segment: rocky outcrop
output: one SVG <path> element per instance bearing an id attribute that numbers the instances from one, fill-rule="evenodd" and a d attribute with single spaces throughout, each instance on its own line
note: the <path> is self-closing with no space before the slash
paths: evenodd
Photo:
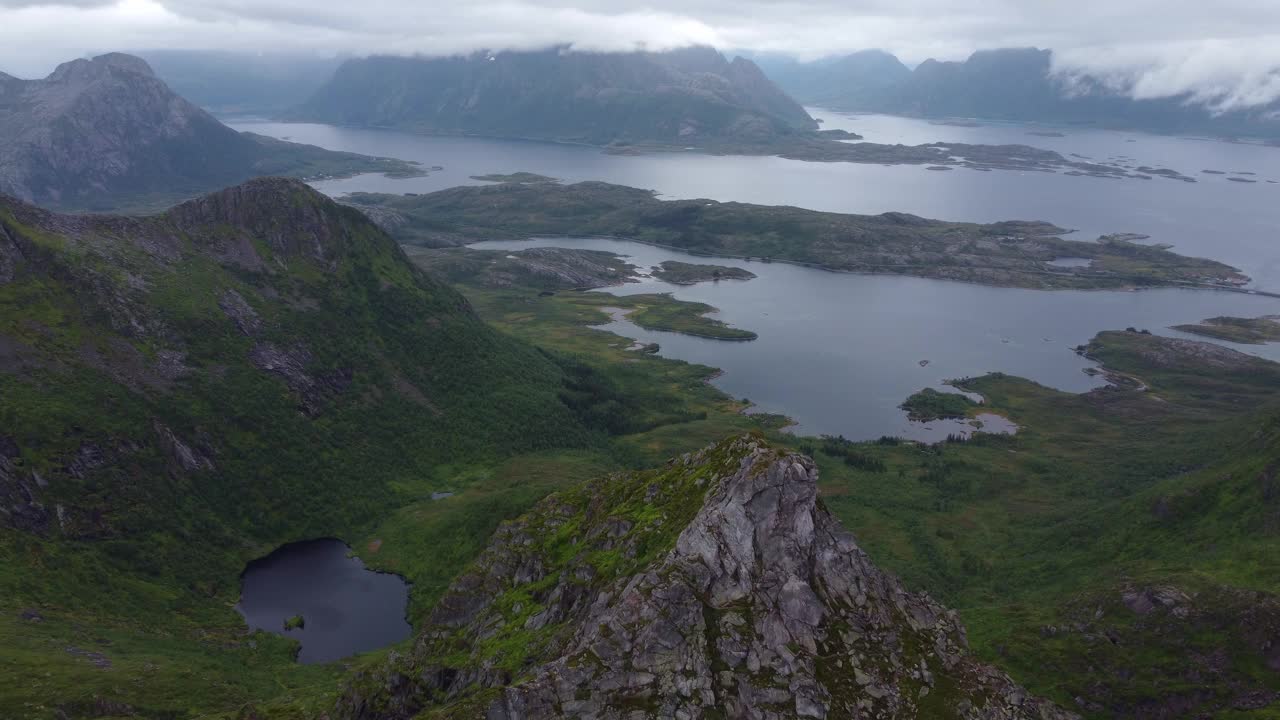
<path id="1" fill-rule="evenodd" d="M 540 718 L 842 718 L 865 717 L 1064 718 L 1073 716 L 1029 695 L 1003 673 L 970 657 L 958 617 L 923 594 L 907 592 L 895 578 L 879 570 L 817 499 L 815 468 L 810 459 L 771 448 L 748 435 L 679 459 L 660 472 L 608 478 L 577 492 L 549 499 L 528 516 L 500 530 L 472 571 L 459 579 L 434 610 L 411 656 L 353 685 L 335 713 L 342 718 L 407 718 L 436 702 L 460 717 L 483 716 L 494 720 L 536 720 Z M 506 643 L 517 637 L 524 645 L 513 653 Z"/>

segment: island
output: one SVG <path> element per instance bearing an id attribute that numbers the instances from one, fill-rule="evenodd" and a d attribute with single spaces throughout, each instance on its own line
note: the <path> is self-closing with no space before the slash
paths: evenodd
<path id="1" fill-rule="evenodd" d="M 494 173 L 469 176 L 473 180 L 497 183 L 534 184 L 543 183 L 558 183 L 558 179 L 535 173 L 521 171 L 513 173 L 507 174 Z"/>
<path id="2" fill-rule="evenodd" d="M 906 275 L 964 281 L 995 286 L 1052 289 L 1121 289 L 1170 286 L 1240 288 L 1249 279 L 1233 267 L 1212 260 L 1182 256 L 1166 248 L 1135 241 L 1137 236 L 1114 234 L 1090 241 L 1064 239 L 1067 231 L 1044 221 L 1008 221 L 983 224 L 932 220 L 901 212 L 859 215 L 701 199 L 661 200 L 651 191 L 600 182 L 569 184 L 506 184 L 460 187 L 415 196 L 355 193 L 342 200 L 364 211 L 401 243 L 434 247 L 457 246 L 484 240 L 556 236 L 610 236 L 710 256 L 791 262 L 834 271 Z M 1063 257 L 1088 259 L 1088 265 L 1061 267 L 1049 263 Z"/>
<path id="3" fill-rule="evenodd" d="M 654 268 L 652 275 L 657 278 L 670 283 L 680 285 L 692 285 L 701 282 L 727 280 L 748 280 L 758 277 L 753 273 L 742 268 L 707 264 L 688 263 L 677 261 L 665 261 Z"/>
<path id="4" fill-rule="evenodd" d="M 911 395 L 899 407 L 908 412 L 908 418 L 913 421 L 926 422 L 942 419 L 959 419 L 967 417 L 972 409 L 980 405 L 968 397 L 959 393 L 941 392 L 931 388 L 926 388 Z"/>
<path id="5" fill-rule="evenodd" d="M 1244 344 L 1265 344 L 1271 342 L 1280 342 L 1280 316 L 1273 315 L 1256 318 L 1245 318 L 1222 316 L 1207 319 L 1198 324 L 1187 324 L 1172 326 L 1175 330 L 1220 340 Z"/>
<path id="6" fill-rule="evenodd" d="M 526 308 L 535 315 L 543 314 L 556 319 L 564 312 L 589 313 L 601 323 L 624 318 L 647 330 L 665 331 L 716 340 L 749 341 L 757 338 L 756 333 L 733 327 L 708 315 L 718 310 L 708 304 L 678 300 L 666 292 L 621 296 L 595 292 L 574 292 L 614 286 L 638 281 L 637 268 L 615 254 L 603 251 L 549 247 L 530 248 L 511 252 L 468 248 L 434 249 L 406 246 L 406 252 L 412 261 L 431 275 L 465 290 L 477 302 Z M 554 302 L 562 291 L 568 291 L 569 302 Z M 646 346 L 641 352 L 657 352 L 656 348 Z M 687 264 L 691 268 L 711 268 L 716 267 Z"/>

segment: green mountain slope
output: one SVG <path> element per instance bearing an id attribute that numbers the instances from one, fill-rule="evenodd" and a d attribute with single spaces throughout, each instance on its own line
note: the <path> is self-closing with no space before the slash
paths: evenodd
<path id="1" fill-rule="evenodd" d="M 233 702 L 246 691 L 226 680 L 234 677 L 271 695 L 275 668 L 290 661 L 283 642 L 246 638 L 231 608 L 242 563 L 286 540 L 326 536 L 355 537 L 390 510 L 417 499 L 442 468 L 545 449 L 597 445 L 621 405 L 589 368 L 563 364 L 484 325 L 461 296 L 415 269 L 394 242 L 357 212 L 334 203 L 296 180 L 260 179 L 198 199 L 151 218 L 58 215 L 9 199 L 0 202 L 0 631 L 5 705 L 32 708 L 31 717 L 51 716 L 53 707 L 88 708 L 112 686 L 146 716 Z M 87 648 L 117 665 L 112 673 L 63 648 Z M 299 670 L 292 683 L 333 670 Z M 28 675 L 38 669 L 52 679 L 35 682 Z"/>

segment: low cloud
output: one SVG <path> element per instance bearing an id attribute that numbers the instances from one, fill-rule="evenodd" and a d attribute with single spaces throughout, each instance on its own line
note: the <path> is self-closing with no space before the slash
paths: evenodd
<path id="1" fill-rule="evenodd" d="M 27 77 L 43 75 L 62 60 L 108 50 L 211 49 L 257 52 L 297 52 L 326 55 L 378 53 L 444 55 L 483 49 L 530 49 L 565 44 L 584 50 L 666 49 L 697 44 L 792 54 L 807 59 L 874 47 L 892 51 L 910 64 L 929 58 L 962 59 L 977 48 L 1044 46 L 1056 50 L 1055 71 L 1068 78 L 1086 72 L 1135 97 L 1187 96 L 1221 111 L 1268 103 L 1278 99 L 1280 1 L 1259 0 L 1076 0 L 1070 4 L 1053 0 L 650 0 L 625 6 L 615 0 L 365 0 L 357 3 L 309 0 L 0 0 L 0 69 Z"/>
<path id="2" fill-rule="evenodd" d="M 1076 49 L 1055 53 L 1054 71 L 1069 81 L 1085 76 L 1097 79 L 1113 91 L 1139 99 L 1152 99 L 1185 97 L 1189 102 L 1201 104 L 1216 112 L 1236 111 L 1270 104 L 1280 100 L 1280 35 L 1236 40 L 1213 40 L 1155 45 Z"/>

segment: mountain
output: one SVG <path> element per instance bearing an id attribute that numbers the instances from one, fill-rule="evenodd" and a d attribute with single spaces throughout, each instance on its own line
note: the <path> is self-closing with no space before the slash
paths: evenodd
<path id="1" fill-rule="evenodd" d="M 740 57 L 730 61 L 711 48 L 695 48 L 662 53 L 587 53 L 557 48 L 533 52 L 502 52 L 438 58 L 374 57 L 344 62 L 329 83 L 287 117 L 294 119 L 366 126 L 386 126 L 415 131 L 545 139 L 603 145 L 617 142 L 693 144 L 726 139 L 757 141 L 812 130 L 817 126 L 804 110 L 768 80 L 755 64 Z"/>
<path id="2" fill-rule="evenodd" d="M 501 527 L 486 550 L 434 608 L 411 651 L 355 679 L 333 712 L 334 718 L 396 720 L 417 717 L 484 717 L 496 720 L 568 718 L 818 718 L 885 717 L 1066 719 L 1074 716 L 1028 694 L 1002 672 L 971 657 L 957 616 L 923 594 L 907 592 L 895 578 L 879 570 L 817 498 L 817 471 L 809 458 L 771 447 L 750 434 L 675 459 L 659 470 L 610 476 L 548 498 L 523 517 Z"/>
<path id="3" fill-rule="evenodd" d="M 335 57 L 318 57 L 280 53 L 260 53 L 256 54 L 216 51 L 176 50 L 147 50 L 137 54 L 151 66 L 157 76 L 178 94 L 204 109 L 221 114 L 274 115 L 302 103 L 330 79 L 343 59 Z"/>
<path id="4" fill-rule="evenodd" d="M 479 321 L 461 295 L 418 271 L 396 244 L 358 212 L 334 203 L 299 181 L 267 178 L 247 182 L 146 218 L 58 215 L 10 198 L 0 198 L 0 557 L 0 593 L 9 603 L 54 604 L 62 610 L 110 618 L 185 616 L 171 600 L 199 587 L 198 597 L 228 593 L 242 563 L 258 549 L 299 537 L 323 537 L 349 531 L 404 502 L 404 479 L 429 476 L 441 465 L 554 447 L 582 447 L 604 434 L 583 420 L 592 412 L 592 392 L 580 392 L 561 366 L 530 346 L 512 340 Z"/>
<path id="5" fill-rule="evenodd" d="M 807 105 L 827 107 L 875 102 L 887 90 L 905 81 L 911 74 L 911 70 L 893 55 L 882 50 L 864 50 L 847 55 L 804 63 L 787 56 L 770 55 L 754 58 L 766 75 L 791 95 Z"/>
<path id="6" fill-rule="evenodd" d="M 1052 73 L 1053 51 L 1033 48 L 1009 48 L 978 51 L 962 62 L 927 60 L 906 74 L 880 54 L 861 53 L 823 62 L 769 67 L 771 78 L 800 101 L 840 110 L 895 113 L 935 117 L 956 117 L 1089 125 L 1170 133 L 1197 133 L 1230 136 L 1280 137 L 1280 127 L 1275 104 L 1250 110 L 1216 113 L 1187 95 L 1139 101 L 1113 91 L 1098 78 L 1085 76 L 1068 80 Z"/>
<path id="7" fill-rule="evenodd" d="M 171 91 L 141 59 L 129 55 L 111 54 L 64 63 L 43 80 L 23 80 L 0 73 L 0 192 L 59 209 L 152 208 L 259 175 L 270 174 L 304 176 L 361 172 L 413 172 L 409 164 L 294 144 L 232 130 Z"/>

